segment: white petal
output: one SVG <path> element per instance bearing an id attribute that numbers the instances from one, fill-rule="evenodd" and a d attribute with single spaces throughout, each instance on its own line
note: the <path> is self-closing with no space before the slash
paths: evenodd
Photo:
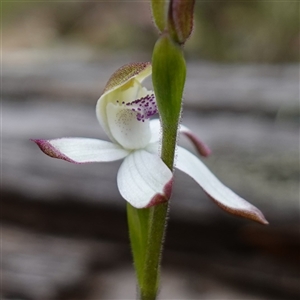
<path id="1" fill-rule="evenodd" d="M 151 74 L 152 68 L 150 62 L 142 63 L 133 63 L 125 65 L 115 71 L 109 79 L 105 87 L 104 92 L 99 99 L 96 106 L 96 113 L 98 120 L 106 133 L 111 140 L 115 142 L 110 130 L 108 123 L 106 107 L 109 103 L 115 104 L 118 99 L 119 103 L 126 102 L 124 103 L 130 102 L 142 97 L 147 91 L 141 84 L 143 80 Z"/>
<path id="2" fill-rule="evenodd" d="M 151 136 L 150 143 L 158 142 L 160 140 L 161 134 L 161 124 L 159 119 L 154 119 L 150 121 L 150 126 Z"/>
<path id="3" fill-rule="evenodd" d="M 153 143 L 149 143 L 144 149 L 149 152 L 156 155 L 160 156 L 161 152 L 161 146 L 160 142 L 155 142 Z"/>
<path id="4" fill-rule="evenodd" d="M 118 100 L 119 103 L 126 102 L 124 103 L 131 102 L 136 100 L 139 94 L 144 92 L 144 89 L 138 81 L 133 78 L 132 79 L 115 89 L 107 92 L 102 95 L 99 99 L 96 106 L 96 115 L 99 122 L 103 129 L 111 140 L 116 143 L 116 141 L 113 136 L 108 122 L 107 110 L 107 106 L 109 103 L 116 104 Z"/>
<path id="5" fill-rule="evenodd" d="M 40 148 L 44 153 L 52 157 L 65 160 L 69 162 L 76 163 L 104 162 L 113 161 L 121 159 L 125 157 L 129 154 L 129 151 L 125 150 L 118 145 L 105 141 L 95 139 L 83 138 L 59 138 L 61 139 L 45 140 L 33 140 Z"/>
<path id="6" fill-rule="evenodd" d="M 131 153 L 123 162 L 118 172 L 117 182 L 119 190 L 124 199 L 128 201 L 133 206 L 137 208 L 142 208 L 149 207 L 162 202 L 168 201 L 171 193 L 172 183 L 172 173 L 162 161 L 159 156 L 151 154 L 144 150 L 138 150 Z"/>
<path id="7" fill-rule="evenodd" d="M 149 120 L 145 120 L 144 122 L 137 120 L 136 112 L 126 108 L 122 105 L 109 103 L 106 108 L 107 112 L 107 118 L 110 131 L 113 137 L 120 145 L 126 149 L 137 149 L 144 148 L 149 142 L 151 135 L 149 124 Z"/>
<path id="8" fill-rule="evenodd" d="M 199 159 L 191 153 L 182 147 L 178 147 L 177 154 L 177 159 L 176 168 L 184 172 L 193 178 L 214 201 L 217 204 L 226 211 L 230 213 L 251 219 L 264 224 L 268 223 L 261 212 L 255 207 L 251 204 L 236 194 L 231 190 L 221 183 Z"/>

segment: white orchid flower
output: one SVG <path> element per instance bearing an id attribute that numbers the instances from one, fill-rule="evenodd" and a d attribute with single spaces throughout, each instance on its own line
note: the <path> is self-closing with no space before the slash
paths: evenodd
<path id="1" fill-rule="evenodd" d="M 97 162 L 105 162 L 119 160 L 124 158 L 117 175 L 117 182 L 118 188 L 123 198 L 136 208 L 146 208 L 169 200 L 171 194 L 173 179 L 173 174 L 161 159 L 159 155 L 160 141 L 160 123 L 159 119 L 149 120 L 157 111 L 154 93 L 142 86 L 143 80 L 151 74 L 151 63 L 135 63 L 124 66 L 115 72 L 109 80 L 102 95 L 97 102 L 96 113 L 99 122 L 112 142 L 95 139 L 85 138 L 63 138 L 48 140 L 37 139 L 33 140 L 45 154 L 77 164 Z M 226 187 L 217 179 L 197 157 L 182 147 L 177 148 L 176 168 L 191 176 L 214 201 L 222 208 L 231 213 L 249 218 L 264 224 L 268 223 L 261 212 L 255 207 Z M 209 154 L 208 148 L 185 126 L 181 126 L 180 131 L 190 139 L 201 155 L 205 156 Z"/>

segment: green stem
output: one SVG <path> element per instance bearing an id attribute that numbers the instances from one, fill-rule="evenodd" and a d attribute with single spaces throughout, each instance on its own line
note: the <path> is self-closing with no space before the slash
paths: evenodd
<path id="1" fill-rule="evenodd" d="M 144 264 L 144 275 L 142 284 L 140 286 L 140 300 L 152 300 L 156 299 L 157 292 L 159 285 L 160 263 L 164 237 L 165 233 L 166 223 L 168 211 L 168 202 L 150 208 L 149 225 L 149 230 L 147 248 Z"/>
<path id="2" fill-rule="evenodd" d="M 163 244 L 166 228 L 167 221 L 166 223 L 169 207 L 169 202 L 166 202 L 147 209 L 137 209 L 128 204 L 127 207 L 129 230 L 134 260 L 140 292 L 140 300 L 155 300 L 159 286 L 160 266 L 162 254 Z M 169 168 L 173 170 L 174 157 L 176 144 L 177 126 L 176 124 L 172 129 L 168 126 L 163 126 L 162 159 Z"/>
<path id="3" fill-rule="evenodd" d="M 161 258 L 162 248 L 164 237 L 167 217 L 168 209 L 168 202 L 146 209 L 136 209 L 128 203 L 127 208 L 129 231 L 134 262 L 139 287 L 140 299 L 145 300 L 152 300 L 156 299 L 157 292 L 159 285 L 159 270 Z"/>
<path id="4" fill-rule="evenodd" d="M 173 171 L 174 158 L 176 146 L 178 122 L 180 118 L 182 94 L 185 82 L 186 70 L 185 61 L 180 47 L 171 40 L 166 32 L 160 38 L 155 45 L 152 59 L 153 69 L 152 80 L 162 124 L 162 131 L 163 135 L 161 157 L 164 162 L 171 171 Z M 160 264 L 166 227 L 166 223 L 169 207 L 168 202 L 143 210 L 138 210 L 134 208 L 128 209 L 129 226 L 131 243 L 136 271 L 138 280 L 140 297 L 141 300 L 155 300 L 159 286 Z"/>
<path id="5" fill-rule="evenodd" d="M 148 235 L 148 240 L 144 264 L 144 275 L 142 284 L 140 286 L 140 300 L 156 300 L 157 292 L 159 286 L 160 264 L 162 255 L 163 243 L 166 229 L 168 212 L 169 210 L 169 202 L 167 202 L 150 208 Z M 163 130 L 162 151 L 161 155 L 162 159 L 169 168 L 173 171 L 174 158 L 176 146 L 177 124 L 171 131 L 169 126 L 165 126 Z"/>

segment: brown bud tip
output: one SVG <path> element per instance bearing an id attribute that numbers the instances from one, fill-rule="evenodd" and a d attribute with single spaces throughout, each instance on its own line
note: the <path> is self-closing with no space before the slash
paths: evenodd
<path id="1" fill-rule="evenodd" d="M 174 41 L 180 44 L 184 44 L 189 37 L 192 31 L 193 27 L 193 20 L 194 8 L 195 0 L 171 0 L 170 2 L 169 11 L 168 28 L 171 36 Z"/>

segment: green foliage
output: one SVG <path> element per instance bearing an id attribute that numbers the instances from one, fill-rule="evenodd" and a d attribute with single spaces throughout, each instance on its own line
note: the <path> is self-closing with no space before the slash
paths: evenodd
<path id="1" fill-rule="evenodd" d="M 164 231 L 166 224 L 166 218 L 168 210 L 168 203 L 164 203 L 150 208 L 140 209 L 136 209 L 128 203 L 127 206 L 127 214 L 131 246 L 136 273 L 138 282 L 140 297 L 141 300 L 152 300 L 156 299 L 157 292 L 159 284 L 159 271 L 162 248 L 162 242 L 164 238 Z"/>
<path id="2" fill-rule="evenodd" d="M 148 227 L 149 219 L 150 209 L 138 209 L 134 207 L 127 203 L 127 213 L 128 223 L 130 238 L 131 246 L 134 262 L 137 277 L 139 286 L 143 285 L 144 270 L 145 258 L 147 248 L 148 238 L 148 233 L 149 225 Z"/>
<path id="3" fill-rule="evenodd" d="M 159 289 L 160 268 L 161 256 L 163 248 L 163 244 L 167 219 L 168 209 L 169 202 L 166 202 L 149 208 L 149 230 L 147 248 L 145 259 L 144 267 L 143 271 L 144 271 L 143 281 L 140 287 L 140 300 L 155 300 L 157 295 L 158 287 Z"/>

